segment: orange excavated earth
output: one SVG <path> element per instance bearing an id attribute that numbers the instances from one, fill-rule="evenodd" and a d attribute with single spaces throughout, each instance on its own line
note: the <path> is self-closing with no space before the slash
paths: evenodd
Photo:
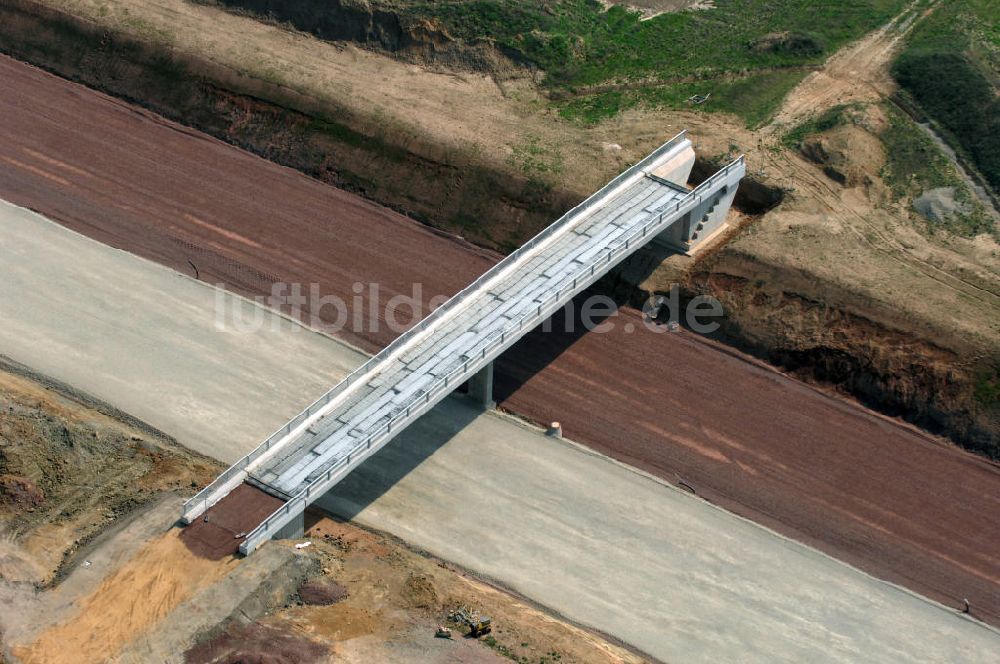
<path id="1" fill-rule="evenodd" d="M 714 344 L 685 333 L 627 332 L 625 322 L 642 331 L 637 312 L 624 310 L 611 332 L 579 336 L 532 333 L 498 363 L 498 394 L 501 406 L 540 422 L 560 420 L 568 437 L 673 482 L 683 481 L 703 497 L 884 578 L 956 607 L 967 597 L 977 618 L 1000 625 L 1000 467 L 785 377 Z M 355 282 L 377 282 L 383 299 L 423 283 L 423 297 L 454 293 L 497 260 L 493 255 L 435 233 L 402 216 L 134 107 L 0 56 L 0 196 L 101 241 L 248 294 L 267 294 L 273 281 L 320 283 L 324 292 L 351 301 Z M 342 333 L 347 340 L 375 350 L 394 336 L 384 325 L 378 332 Z"/>
<path id="2" fill-rule="evenodd" d="M 17 661 L 27 664 L 100 664 L 112 661 L 134 661 L 114 657 L 122 648 L 147 631 L 197 593 L 232 571 L 236 563 L 232 558 L 212 560 L 195 554 L 181 543 L 178 530 L 171 530 L 150 540 L 135 555 L 112 571 L 95 590 L 75 601 L 71 618 L 43 630 L 32 643 L 12 648 Z"/>

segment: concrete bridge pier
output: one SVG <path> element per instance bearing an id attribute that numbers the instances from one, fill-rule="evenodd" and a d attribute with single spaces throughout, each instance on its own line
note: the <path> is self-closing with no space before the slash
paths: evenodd
<path id="1" fill-rule="evenodd" d="M 485 409 L 488 410 L 495 408 L 496 404 L 493 398 L 494 363 L 491 361 L 468 380 L 468 396 L 474 400 Z"/>
<path id="2" fill-rule="evenodd" d="M 693 210 L 679 219 L 656 238 L 654 242 L 685 253 L 691 253 L 702 243 L 723 230 L 726 217 L 742 175 L 737 173 L 727 178 L 725 185 L 721 190 L 716 191 Z M 648 173 L 650 177 L 681 191 L 687 191 L 687 182 L 694 165 L 696 157 L 693 146 L 689 145 Z"/>

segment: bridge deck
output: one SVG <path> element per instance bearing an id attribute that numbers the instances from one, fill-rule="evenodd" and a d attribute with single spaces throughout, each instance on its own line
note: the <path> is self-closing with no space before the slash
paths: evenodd
<path id="1" fill-rule="evenodd" d="M 245 554 L 279 533 L 309 505 L 403 429 L 573 297 L 654 237 L 670 234 L 671 241 L 697 236 L 703 222 L 718 225 L 746 168 L 741 157 L 691 191 L 660 177 L 656 173 L 686 174 L 694 160 L 690 142 L 682 133 L 636 164 L 469 285 L 330 390 L 221 475 L 184 506 L 182 520 L 187 524 L 246 480 L 287 501 L 247 536 L 240 548 Z"/>
<path id="2" fill-rule="evenodd" d="M 315 422 L 279 452 L 249 473 L 258 483 L 290 497 L 311 483 L 406 408 L 420 403 L 431 384 L 481 354 L 482 349 L 503 334 L 515 331 L 521 318 L 536 309 L 555 293 L 570 287 L 576 273 L 600 253 L 614 247 L 669 205 L 689 193 L 685 190 L 645 176 L 570 227 L 560 241 L 548 245 L 524 263 L 518 265 L 446 323 L 435 330 L 433 336 L 392 358 L 334 409 Z"/>

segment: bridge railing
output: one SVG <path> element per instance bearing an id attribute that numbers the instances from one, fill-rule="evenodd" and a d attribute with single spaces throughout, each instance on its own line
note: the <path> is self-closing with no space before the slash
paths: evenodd
<path id="1" fill-rule="evenodd" d="M 397 413 L 385 424 L 362 440 L 346 455 L 270 515 L 248 535 L 239 550 L 246 556 L 272 536 L 297 514 L 325 492 L 353 467 L 385 445 L 405 421 L 419 417 L 505 349 L 509 338 L 518 338 L 526 329 L 530 330 L 553 313 L 568 299 L 592 284 L 616 265 L 615 257 L 642 246 L 691 209 L 696 209 L 734 170 L 745 169 L 745 158 L 741 156 L 716 173 L 675 203 L 668 204 L 654 217 L 630 234 L 616 246 L 601 253 L 588 264 L 581 266 L 563 288 L 557 289 L 550 298 L 522 316 L 477 351 L 477 358 L 467 360 L 434 382 L 426 391 Z"/>
<path id="2" fill-rule="evenodd" d="M 227 485 L 238 479 L 242 481 L 246 476 L 248 467 L 299 426 L 317 413 L 338 394 L 349 386 L 340 383 L 311 404 L 279 429 L 270 435 L 257 447 L 234 463 L 215 480 L 190 499 L 184 503 L 182 510 L 182 521 L 189 523 L 213 504 L 217 493 Z"/>
<path id="3" fill-rule="evenodd" d="M 342 396 L 372 369 L 401 351 L 417 337 L 429 332 L 451 314 L 460 304 L 479 291 L 490 281 L 501 277 L 504 270 L 519 261 L 523 256 L 571 225 L 581 213 L 603 201 L 612 192 L 630 178 L 642 172 L 664 155 L 686 140 L 686 131 L 682 131 L 600 189 L 480 276 L 450 299 L 357 368 L 282 427 L 270 435 L 256 448 L 238 460 L 214 481 L 183 504 L 181 521 L 189 523 L 216 502 L 229 484 L 245 477 L 250 467 L 280 442 L 317 415 L 336 398 Z"/>

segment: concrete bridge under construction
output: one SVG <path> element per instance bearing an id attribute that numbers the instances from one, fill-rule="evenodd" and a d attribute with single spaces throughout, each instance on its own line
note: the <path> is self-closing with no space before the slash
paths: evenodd
<path id="1" fill-rule="evenodd" d="M 685 186 L 696 158 L 691 142 L 683 132 L 638 162 L 484 274 L 374 356 L 224 472 L 183 506 L 182 523 L 189 524 L 245 482 L 283 500 L 284 504 L 246 535 L 239 549 L 246 556 L 270 538 L 301 535 L 304 510 L 410 424 L 459 387 L 468 384 L 469 394 L 488 407 L 492 404 L 492 361 L 574 297 L 640 248 L 654 241 L 681 251 L 691 251 L 721 230 L 745 168 L 744 157 L 738 158 L 692 190 Z"/>

